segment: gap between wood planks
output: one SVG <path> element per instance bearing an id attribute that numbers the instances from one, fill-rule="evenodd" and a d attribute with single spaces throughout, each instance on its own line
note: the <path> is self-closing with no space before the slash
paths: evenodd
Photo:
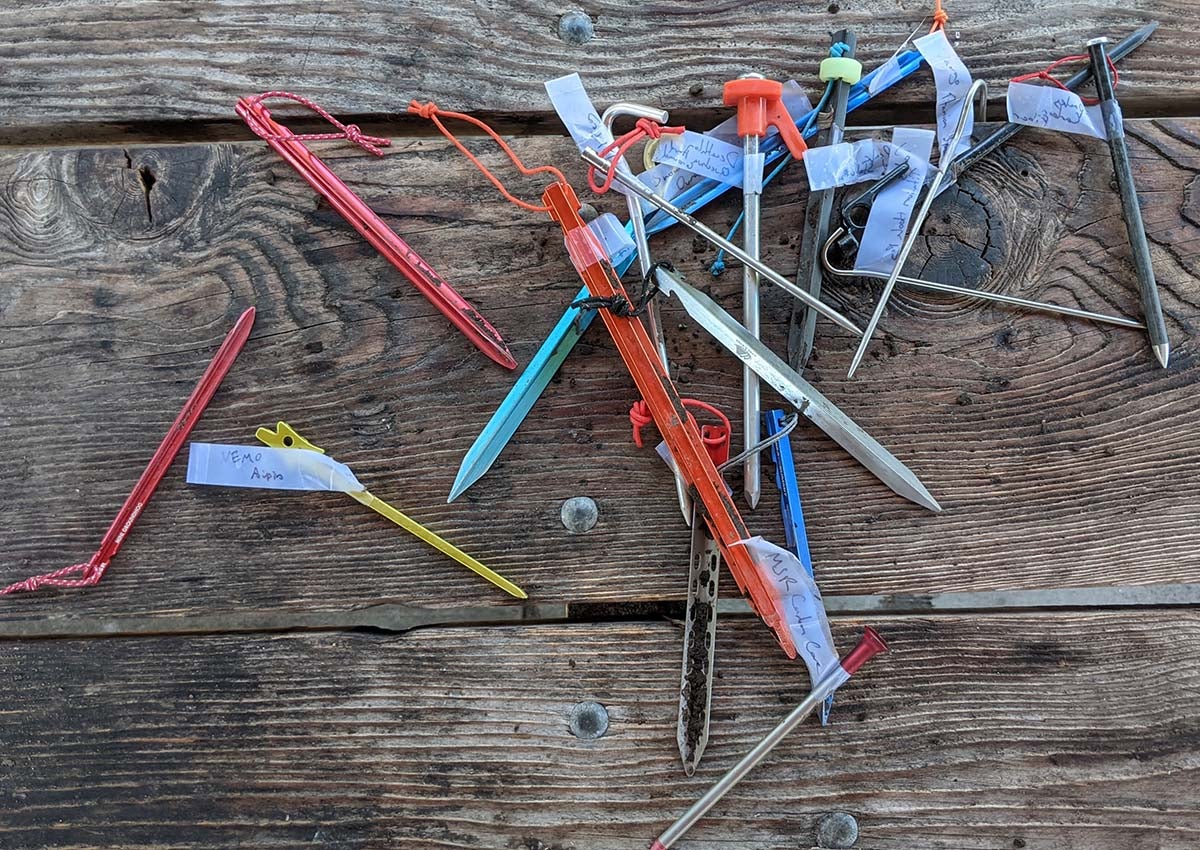
<path id="1" fill-rule="evenodd" d="M 363 631 L 398 634 L 422 628 L 637 622 L 684 619 L 685 600 L 661 599 L 657 600 L 609 602 L 528 603 L 518 606 L 481 606 L 440 609 L 389 603 L 328 612 L 257 611 L 205 615 L 89 617 L 57 617 L 0 623 L 0 640 L 167 636 L 248 633 Z M 826 597 L 826 608 L 831 617 L 871 618 L 903 616 L 1041 614 L 1076 612 L 1186 608 L 1200 607 L 1200 584 L 1161 585 L 1012 591 L 959 592 L 936 594 L 887 594 Z M 753 617 L 746 599 L 722 599 L 717 604 L 722 617 Z"/>
<path id="2" fill-rule="evenodd" d="M 211 120 L 35 125 L 6 128 L 0 136 L 0 148 L 23 147 L 45 148 L 114 145 L 187 144 L 258 140 L 241 121 L 234 118 L 231 104 L 229 120 Z M 333 113 L 341 122 L 358 124 L 368 133 L 394 138 L 442 138 L 428 121 L 401 112 L 385 114 L 359 114 Z M 567 135 L 556 115 L 550 111 L 523 113 L 481 111 L 472 113 L 505 136 Z M 1170 98 L 1156 96 L 1132 98 L 1122 102 L 1124 118 L 1170 119 L 1200 117 L 1200 94 Z M 890 127 L 899 124 L 927 124 L 933 120 L 932 107 L 874 106 L 867 104 L 848 115 L 847 126 L 853 128 Z M 670 122 L 703 132 L 734 114 L 732 109 L 700 108 L 672 110 Z M 296 133 L 328 132 L 329 124 L 308 114 L 281 110 L 279 116 Z M 989 98 L 987 110 L 990 122 L 1003 121 L 1006 114 L 1005 98 Z M 454 132 L 461 137 L 477 137 L 483 134 L 475 128 L 455 122 Z"/>

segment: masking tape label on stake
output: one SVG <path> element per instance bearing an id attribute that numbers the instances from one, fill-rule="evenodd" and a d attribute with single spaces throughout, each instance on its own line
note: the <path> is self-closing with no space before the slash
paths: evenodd
<path id="1" fill-rule="evenodd" d="M 654 192 L 667 200 L 672 200 L 687 189 L 704 179 L 701 175 L 695 174 L 670 164 L 658 164 L 636 176 L 640 181 Z M 646 200 L 638 198 L 644 215 L 649 215 L 658 211 L 658 208 Z"/>
<path id="2" fill-rule="evenodd" d="M 545 88 L 551 102 L 563 123 L 580 150 L 591 148 L 598 151 L 613 142 L 613 136 L 604 124 L 586 92 L 577 72 L 544 82 Z"/>
<path id="3" fill-rule="evenodd" d="M 840 143 L 812 148 L 805 152 L 804 163 L 811 192 L 882 178 L 887 172 L 894 147 L 889 143 L 872 139 L 850 143 Z"/>
<path id="4" fill-rule="evenodd" d="M 814 684 L 830 672 L 839 662 L 820 592 L 815 581 L 807 572 L 795 554 L 760 537 L 755 537 L 735 543 L 746 548 L 760 575 L 769 588 L 778 613 L 784 621 L 799 655 L 805 663 Z"/>
<path id="5" fill-rule="evenodd" d="M 745 193 L 761 194 L 763 185 L 763 174 L 765 167 L 765 155 L 761 153 L 744 157 L 743 188 Z"/>
<path id="6" fill-rule="evenodd" d="M 893 134 L 893 150 L 888 165 L 889 170 L 899 164 L 902 157 L 910 167 L 903 176 L 878 193 L 872 205 L 855 262 L 855 269 L 890 273 L 894 265 L 904 241 L 913 209 L 928 170 L 928 159 L 936 136 L 932 131 L 916 128 L 897 127 Z"/>
<path id="7" fill-rule="evenodd" d="M 964 132 L 955 155 L 969 149 L 973 124 L 972 105 L 966 101 L 966 95 L 972 83 L 972 76 L 947 39 L 943 29 L 914 40 L 914 45 L 926 60 L 934 74 L 936 90 L 936 119 L 940 156 L 944 158 L 947 154 L 946 150 L 955 132 L 956 125 L 963 110 L 968 110 Z"/>
<path id="8" fill-rule="evenodd" d="M 544 85 L 548 96 L 560 119 L 581 151 L 590 148 L 598 153 L 614 141 L 611 131 L 605 125 L 586 92 L 578 73 L 573 73 L 562 77 L 546 81 Z M 632 194 L 627 189 L 614 181 L 613 189 L 623 194 Z"/>
<path id="9" fill-rule="evenodd" d="M 189 446 L 187 474 L 186 480 L 189 484 L 306 491 L 360 492 L 365 489 L 348 467 L 320 453 L 304 449 L 249 446 L 192 442 Z"/>
<path id="10" fill-rule="evenodd" d="M 564 243 L 574 267 L 581 273 L 586 269 L 600 262 L 607 262 L 609 257 L 594 231 L 586 227 L 576 228 L 566 233 L 564 237 Z"/>
<path id="11" fill-rule="evenodd" d="M 741 186 L 743 177 L 743 148 L 691 130 L 679 135 L 663 135 L 659 140 L 654 156 L 655 163 L 672 165 L 731 186 Z"/>
<path id="12" fill-rule="evenodd" d="M 1010 83 L 1007 93 L 1007 108 L 1008 120 L 1014 123 L 1074 134 L 1086 135 L 1101 139 L 1107 139 L 1102 112 L 1099 105 L 1087 106 L 1076 93 L 1053 86 L 1036 85 L 1027 83 Z"/>
<path id="13" fill-rule="evenodd" d="M 897 54 L 888 59 L 884 64 L 874 71 L 867 84 L 868 94 L 872 96 L 896 83 L 903 78 L 900 66 L 899 55 Z"/>
<path id="14" fill-rule="evenodd" d="M 587 225 L 599 242 L 607 256 L 608 260 L 614 267 L 619 266 L 636 252 L 636 246 L 632 238 L 618 218 L 611 213 L 604 213 Z"/>

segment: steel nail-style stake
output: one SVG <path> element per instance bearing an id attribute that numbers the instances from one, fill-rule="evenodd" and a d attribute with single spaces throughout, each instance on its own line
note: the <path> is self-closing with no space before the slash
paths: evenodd
<path id="1" fill-rule="evenodd" d="M 760 142 L 771 125 L 776 128 L 793 157 L 800 160 L 807 146 L 782 101 L 782 84 L 777 81 L 767 80 L 758 74 L 749 74 L 724 84 L 724 102 L 726 106 L 736 106 L 738 113 L 738 133 L 743 141 L 743 247 L 746 255 L 758 261 L 760 257 L 760 203 L 765 158 L 760 152 Z M 749 449 L 760 440 L 760 390 L 758 376 L 748 367 L 743 368 L 743 424 L 744 448 Z M 743 265 L 743 325 L 754 338 L 759 338 L 759 274 L 751 265 Z M 760 454 L 754 453 L 744 463 L 744 495 L 751 509 L 756 507 L 761 495 Z"/>
<path id="2" fill-rule="evenodd" d="M 1108 38 L 1100 37 L 1087 42 L 1092 73 L 1096 86 L 1120 197 L 1134 264 L 1137 275 L 1146 326 L 1154 355 L 1164 368 L 1168 365 L 1170 347 L 1132 171 L 1120 107 L 1115 95 L 1111 70 L 1107 53 Z"/>
<path id="3" fill-rule="evenodd" d="M 865 626 L 863 636 L 857 646 L 819 682 L 815 683 L 809 695 L 702 796 L 695 804 L 657 838 L 651 846 L 651 850 L 668 850 L 778 744 L 807 718 L 809 714 L 874 656 L 887 650 L 887 645 L 873 629 Z"/>

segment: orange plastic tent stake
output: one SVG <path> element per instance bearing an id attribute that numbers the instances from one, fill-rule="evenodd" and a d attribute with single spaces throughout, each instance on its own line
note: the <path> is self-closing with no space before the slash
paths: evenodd
<path id="1" fill-rule="evenodd" d="M 654 345 L 641 322 L 635 317 L 623 317 L 603 308 L 599 312 L 674 459 L 676 465 L 703 505 L 705 519 L 742 594 L 748 594 L 753 608 L 772 630 L 789 658 L 796 657 L 796 649 L 746 547 L 733 545 L 751 536 L 727 492 L 725 484 L 707 452 L 696 423 L 687 412 L 677 390 L 663 366 Z M 579 215 L 579 201 L 570 185 L 556 181 L 541 196 L 553 219 L 562 226 L 573 263 L 591 294 L 598 297 L 628 296 L 599 245 Z"/>

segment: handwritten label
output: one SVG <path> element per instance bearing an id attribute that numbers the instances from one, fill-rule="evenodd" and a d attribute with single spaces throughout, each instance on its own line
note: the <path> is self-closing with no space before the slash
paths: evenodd
<path id="1" fill-rule="evenodd" d="M 658 164 L 638 175 L 638 179 L 653 191 L 668 200 L 672 200 L 687 189 L 703 180 L 702 176 L 668 164 Z M 657 207 L 643 199 L 639 199 L 643 215 L 647 216 L 657 211 Z"/>
<path id="2" fill-rule="evenodd" d="M 696 174 L 733 186 L 741 186 L 743 175 L 743 148 L 700 133 L 686 131 L 680 135 L 664 135 L 660 139 L 654 155 L 655 162 L 679 167 Z"/>
<path id="3" fill-rule="evenodd" d="M 747 549 L 760 575 L 771 592 L 778 613 L 785 623 L 796 649 L 808 668 L 812 682 L 816 683 L 838 663 L 838 659 L 820 592 L 815 582 L 794 554 L 760 537 L 755 537 L 736 543 Z"/>
<path id="4" fill-rule="evenodd" d="M 307 450 L 192 442 L 189 446 L 187 484 L 290 490 L 356 492 L 364 490 L 349 468 L 320 453 Z"/>
<path id="5" fill-rule="evenodd" d="M 1053 86 L 1046 86 L 1023 83 L 1010 83 L 1007 93 L 1007 113 L 1010 122 L 1069 133 L 1086 135 L 1101 139 L 1107 139 L 1101 107 L 1085 105 L 1079 95 Z"/>
<path id="6" fill-rule="evenodd" d="M 893 147 L 890 143 L 869 139 L 851 143 L 841 143 L 812 148 L 807 151 L 803 160 L 811 192 L 882 178 L 887 172 Z"/>
<path id="7" fill-rule="evenodd" d="M 613 141 L 612 134 L 602 121 L 585 90 L 578 72 L 545 82 L 545 89 L 554 108 L 579 149 L 592 148 L 599 151 Z"/>
<path id="8" fill-rule="evenodd" d="M 871 73 L 870 78 L 867 82 L 868 93 L 872 96 L 886 89 L 903 78 L 898 54 L 888 59 L 885 63 Z"/>
<path id="9" fill-rule="evenodd" d="M 894 130 L 888 169 L 894 168 L 902 159 L 909 164 L 909 169 L 903 176 L 878 193 L 871 209 L 856 258 L 855 269 L 889 273 L 895 264 L 906 235 L 913 208 L 925 179 L 934 139 L 933 131 L 914 128 L 899 127 Z"/>
<path id="10" fill-rule="evenodd" d="M 966 101 L 966 94 L 972 83 L 971 75 L 946 38 L 944 30 L 939 30 L 914 41 L 914 45 L 930 65 L 935 78 L 936 94 L 936 119 L 940 156 L 944 158 L 962 112 L 967 110 L 964 134 L 954 155 L 961 153 L 969 148 L 973 124 L 971 104 Z"/>

